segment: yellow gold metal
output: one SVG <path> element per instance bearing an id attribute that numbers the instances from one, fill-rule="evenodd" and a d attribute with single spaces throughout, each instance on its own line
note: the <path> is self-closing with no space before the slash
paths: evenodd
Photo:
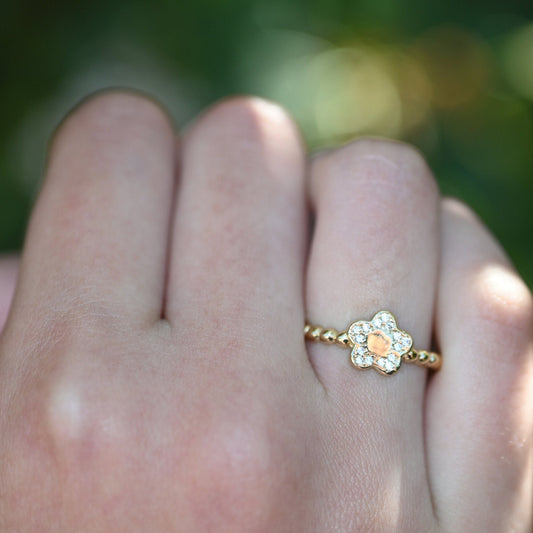
<path id="1" fill-rule="evenodd" d="M 338 333 L 336 330 L 332 329 L 328 329 L 328 330 L 323 331 L 320 337 L 320 341 L 330 344 L 334 343 L 337 337 Z"/>
<path id="2" fill-rule="evenodd" d="M 412 347 L 412 339 L 408 333 L 397 328 L 396 319 L 389 311 L 380 311 L 374 315 L 371 322 L 361 321 L 353 322 L 347 330 L 340 332 L 332 328 L 327 328 L 306 323 L 304 329 L 304 335 L 306 339 L 327 344 L 337 344 L 352 349 L 352 363 L 358 368 L 363 369 L 372 367 L 383 375 L 390 375 L 394 373 L 400 368 L 401 362 L 412 363 L 435 371 L 439 370 L 442 364 L 442 358 L 440 354 L 425 350 L 417 350 Z M 380 326 L 380 320 L 389 321 L 386 325 Z"/>
<path id="3" fill-rule="evenodd" d="M 425 351 L 420 351 L 418 355 L 418 362 L 424 364 L 424 365 L 428 362 L 429 358 L 429 356 L 427 352 Z"/>
<path id="4" fill-rule="evenodd" d="M 336 340 L 336 343 L 340 345 L 349 347 L 350 345 L 350 341 L 346 331 L 341 333 L 339 333 Z"/>
<path id="5" fill-rule="evenodd" d="M 334 329 L 326 329 L 320 326 L 314 326 L 307 323 L 304 328 L 304 335 L 306 339 L 316 342 L 323 342 L 329 344 L 338 344 L 342 346 L 350 346 L 350 341 L 347 332 L 339 332 Z"/>
<path id="6" fill-rule="evenodd" d="M 409 362 L 412 362 L 417 360 L 417 352 L 414 350 L 410 350 L 406 355 L 405 353 L 404 360 L 405 360 Z"/>

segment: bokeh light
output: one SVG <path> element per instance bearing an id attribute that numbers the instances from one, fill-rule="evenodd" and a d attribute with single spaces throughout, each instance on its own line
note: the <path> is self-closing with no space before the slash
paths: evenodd
<path id="1" fill-rule="evenodd" d="M 526 98 L 533 100 L 533 24 L 528 24 L 512 32 L 507 38 L 502 51 L 504 73 L 509 83 L 517 93 Z"/>
<path id="2" fill-rule="evenodd" d="M 437 5 L 418 0 L 349 2 L 340 0 L 318 3 L 272 0 L 179 3 L 112 0 L 97 0 L 86 6 L 55 2 L 44 4 L 33 1 L 5 5 L 0 22 L 2 41 L 0 96 L 3 108 L 0 118 L 0 251 L 19 250 L 29 209 L 43 171 L 48 138 L 58 121 L 75 103 L 92 91 L 115 85 L 140 89 L 161 100 L 179 125 L 183 125 L 205 106 L 230 93 L 251 93 L 278 101 L 294 115 L 311 150 L 342 143 L 361 135 L 390 137 L 415 144 L 425 154 L 437 177 L 443 193 L 456 195 L 471 204 L 503 243 L 529 284 L 533 285 L 533 248 L 528 237 L 533 231 L 531 208 L 533 189 L 533 5 L 515 3 L 469 4 L 455 0 Z"/>

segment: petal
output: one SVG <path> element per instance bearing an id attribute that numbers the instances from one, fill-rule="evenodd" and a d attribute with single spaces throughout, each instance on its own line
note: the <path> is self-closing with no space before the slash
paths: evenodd
<path id="1" fill-rule="evenodd" d="M 373 329 L 369 322 L 363 321 L 358 321 L 351 324 L 348 330 L 348 336 L 352 344 L 362 344 L 366 342 L 366 337 Z M 364 335 L 364 338 L 359 337 Z"/>
<path id="2" fill-rule="evenodd" d="M 399 343 L 402 347 L 402 350 L 397 352 L 401 355 L 408 352 L 412 347 L 413 346 L 413 342 L 412 338 L 409 334 L 405 332 L 401 332 L 402 334 L 401 341 L 400 339 Z"/>
<path id="3" fill-rule="evenodd" d="M 367 350 L 363 347 L 359 346 L 355 346 L 351 353 L 351 360 L 354 365 L 359 368 L 367 368 L 373 365 L 373 358 L 369 355 Z"/>
<path id="4" fill-rule="evenodd" d="M 398 354 L 394 352 L 392 352 L 388 354 L 387 359 L 391 362 L 397 367 L 399 367 L 401 363 L 401 356 Z"/>
<path id="5" fill-rule="evenodd" d="M 395 329 L 397 325 L 394 315 L 388 311 L 380 311 L 375 314 L 372 320 L 372 324 L 377 328 L 384 330 L 391 330 Z"/>
<path id="6" fill-rule="evenodd" d="M 375 367 L 378 372 L 385 374 L 390 375 L 394 373 L 399 369 L 401 364 L 401 359 L 398 364 L 394 362 L 387 358 L 379 358 L 376 362 Z"/>
<path id="7" fill-rule="evenodd" d="M 392 332 L 393 346 L 394 351 L 395 351 L 401 355 L 405 353 L 411 349 L 413 343 L 412 338 L 409 334 L 404 331 L 396 329 Z"/>

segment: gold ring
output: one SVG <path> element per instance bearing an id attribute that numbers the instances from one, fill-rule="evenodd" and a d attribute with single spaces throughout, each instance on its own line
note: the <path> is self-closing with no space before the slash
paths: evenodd
<path id="1" fill-rule="evenodd" d="M 435 371 L 441 367 L 442 360 L 441 355 L 435 352 L 414 349 L 412 337 L 406 332 L 398 328 L 396 319 L 390 311 L 383 310 L 376 313 L 370 321 L 357 321 L 352 323 L 346 331 L 340 332 L 306 323 L 304 330 L 305 339 L 330 344 L 337 344 L 351 348 L 351 361 L 356 368 L 361 369 L 373 368 L 382 374 L 391 375 L 398 371 L 403 361 L 410 362 Z"/>

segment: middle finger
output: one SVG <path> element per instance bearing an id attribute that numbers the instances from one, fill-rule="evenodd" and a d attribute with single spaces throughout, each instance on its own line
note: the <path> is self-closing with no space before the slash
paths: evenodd
<path id="1" fill-rule="evenodd" d="M 241 363 L 255 372 L 257 366 L 291 369 L 297 352 L 300 365 L 305 365 L 312 376 L 299 333 L 303 319 L 302 290 L 305 238 L 304 157 L 298 132 L 287 114 L 276 105 L 255 98 L 233 98 L 220 103 L 201 116 L 183 140 L 181 181 L 175 216 L 168 289 L 167 316 L 180 336 L 184 331 L 195 347 L 193 353 L 210 351 L 205 349 L 215 343 L 220 347 L 217 359 L 226 369 Z M 271 346 L 273 354 L 267 359 L 257 346 Z M 194 344 L 204 338 L 207 331 L 208 346 Z M 244 360 L 238 356 L 239 351 L 245 353 Z"/>

